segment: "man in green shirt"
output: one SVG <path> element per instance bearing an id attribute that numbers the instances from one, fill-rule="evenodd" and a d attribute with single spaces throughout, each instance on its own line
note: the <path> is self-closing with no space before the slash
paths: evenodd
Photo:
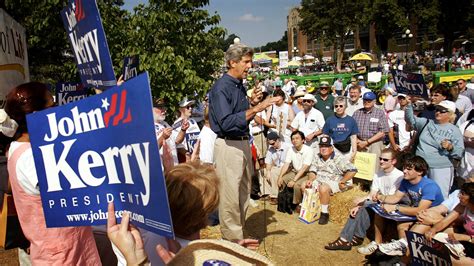
<path id="1" fill-rule="evenodd" d="M 326 81 L 321 81 L 320 84 L 318 92 L 315 96 L 316 100 L 317 100 L 314 106 L 314 108 L 315 108 L 320 111 L 323 115 L 325 120 L 329 117 L 334 115 L 333 103 L 334 101 L 334 96 L 329 93 L 331 88 L 328 82 Z"/>

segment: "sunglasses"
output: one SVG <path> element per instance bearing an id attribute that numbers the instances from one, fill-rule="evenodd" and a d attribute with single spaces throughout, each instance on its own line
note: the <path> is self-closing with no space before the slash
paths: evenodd
<path id="1" fill-rule="evenodd" d="M 390 159 L 379 157 L 379 160 L 382 161 L 387 162 L 391 160 L 392 159 Z"/>
<path id="2" fill-rule="evenodd" d="M 326 87 L 321 87 L 320 90 L 328 90 L 328 88 Z"/>
<path id="3" fill-rule="evenodd" d="M 436 107 L 435 112 L 446 113 L 450 112 L 449 111 L 449 110 L 442 108 L 437 108 Z"/>
<path id="4" fill-rule="evenodd" d="M 310 100 L 304 100 L 301 102 L 306 103 L 311 103 L 314 101 Z"/>
<path id="5" fill-rule="evenodd" d="M 335 108 L 343 108 L 345 106 L 343 105 L 335 105 Z"/>
<path id="6" fill-rule="evenodd" d="M 268 144 L 268 145 L 272 146 L 276 144 L 276 141 L 270 143 L 269 141 Z"/>
<path id="7" fill-rule="evenodd" d="M 403 96 L 398 96 L 397 98 L 401 100 L 405 100 L 407 98 Z"/>
<path id="8" fill-rule="evenodd" d="M 190 109 L 190 110 L 194 108 L 192 107 L 194 106 L 190 105 L 185 107 L 186 109 Z"/>

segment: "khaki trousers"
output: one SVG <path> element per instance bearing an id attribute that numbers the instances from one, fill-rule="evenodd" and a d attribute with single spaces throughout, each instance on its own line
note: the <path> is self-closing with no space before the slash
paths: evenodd
<path id="1" fill-rule="evenodd" d="M 278 196 L 278 192 L 279 190 L 277 181 L 282 167 L 279 167 L 273 166 L 270 171 L 270 177 L 271 175 L 270 182 L 270 188 L 269 193 L 271 198 L 275 198 L 275 200 Z M 269 182 L 265 180 L 265 182 L 266 182 L 268 183 Z M 266 172 L 268 171 L 266 170 L 265 170 Z"/>
<path id="2" fill-rule="evenodd" d="M 299 178 L 296 182 L 293 188 L 293 204 L 297 204 L 301 203 L 303 195 L 302 192 L 301 187 L 305 186 L 308 179 L 308 175 L 306 172 L 306 174 Z M 286 186 L 296 175 L 296 173 L 292 171 L 289 172 L 282 176 L 282 178 Z"/>
<path id="3" fill-rule="evenodd" d="M 214 157 L 217 174 L 220 180 L 220 192 L 219 215 L 222 237 L 228 240 L 243 239 L 243 230 L 250 197 L 251 185 L 251 178 L 253 171 L 252 157 L 250 147 L 248 140 L 225 140 L 217 137 L 215 144 Z"/>

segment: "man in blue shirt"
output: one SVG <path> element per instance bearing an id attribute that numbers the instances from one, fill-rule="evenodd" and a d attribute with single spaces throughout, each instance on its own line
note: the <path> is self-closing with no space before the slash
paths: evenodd
<path id="1" fill-rule="evenodd" d="M 440 205 L 443 201 L 443 196 L 439 187 L 433 180 L 429 179 L 426 175 L 428 171 L 428 165 L 422 157 L 418 156 L 414 157 L 405 161 L 403 166 L 404 178 L 397 192 L 393 195 L 384 196 L 386 195 L 377 194 L 374 199 L 378 200 L 382 204 L 382 208 L 388 213 L 397 212 L 404 215 L 415 217 L 418 213 L 431 207 Z M 379 250 L 387 255 L 396 256 L 402 256 L 406 253 L 408 245 L 406 238 L 405 231 L 409 230 L 416 221 L 416 219 L 411 222 L 398 222 L 397 227 L 400 240 L 392 240 L 392 243 L 379 244 Z M 380 230 L 383 226 L 383 218 L 376 216 L 374 222 L 375 230 Z M 409 205 L 399 205 L 404 197 L 409 199 Z"/>
<path id="2" fill-rule="evenodd" d="M 218 135 L 215 143 L 214 158 L 217 173 L 220 179 L 220 194 L 219 215 L 222 237 L 228 240 L 243 239 L 243 228 L 250 197 L 251 179 L 253 170 L 252 158 L 249 141 L 249 123 L 255 115 L 274 103 L 276 99 L 268 98 L 261 102 L 262 92 L 260 88 L 254 88 L 249 100 L 246 96 L 246 91 L 241 80 L 247 77 L 248 71 L 252 65 L 253 49 L 245 45 L 239 43 L 231 46 L 226 52 L 225 56 L 228 72 L 215 82 L 209 93 L 209 116 L 211 129 Z"/>

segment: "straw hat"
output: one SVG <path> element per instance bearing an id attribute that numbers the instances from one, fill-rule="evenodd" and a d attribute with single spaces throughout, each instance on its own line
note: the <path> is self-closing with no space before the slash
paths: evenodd
<path id="1" fill-rule="evenodd" d="M 223 240 L 214 240 L 207 239 L 203 240 L 197 240 L 190 242 L 190 244 L 179 251 L 174 258 L 170 261 L 168 265 L 214 265 L 214 263 L 220 263 L 219 265 L 266 265 L 274 265 L 269 259 L 255 252 L 241 246 L 235 243 Z"/>

